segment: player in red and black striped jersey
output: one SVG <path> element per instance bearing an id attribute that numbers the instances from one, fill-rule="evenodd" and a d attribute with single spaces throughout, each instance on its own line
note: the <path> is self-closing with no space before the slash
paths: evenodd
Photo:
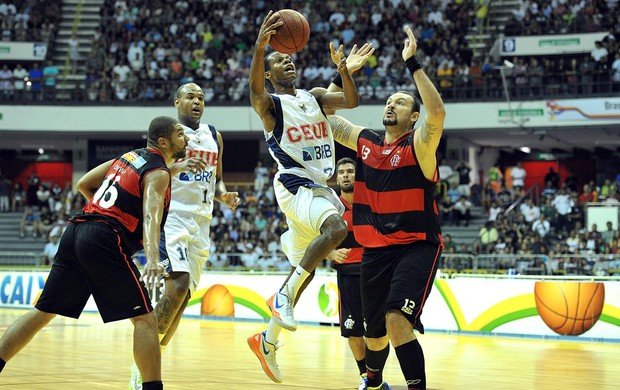
<path id="1" fill-rule="evenodd" d="M 353 233 L 352 212 L 353 195 L 355 175 L 355 161 L 350 158 L 342 158 L 336 164 L 336 180 L 340 190 L 340 199 L 346 208 L 342 216 L 347 225 L 348 231 L 347 236 L 337 249 L 328 254 L 327 260 L 333 260 L 332 266 L 337 272 L 337 279 L 340 303 L 339 307 L 341 336 L 346 338 L 358 366 L 360 375 L 359 390 L 366 390 L 365 344 L 360 285 L 360 269 L 362 258 L 363 248 L 357 241 Z"/>
<path id="2" fill-rule="evenodd" d="M 78 319 L 91 294 L 95 299 L 102 319 L 107 322 L 130 318 L 134 326 L 134 357 L 142 373 L 144 390 L 163 389 L 161 378 L 161 358 L 157 332 L 157 323 L 148 294 L 165 270 L 159 259 L 159 242 L 170 200 L 170 173 L 168 168 L 176 159 L 185 157 L 188 139 L 177 120 L 169 117 L 157 117 L 150 123 L 147 147 L 126 153 L 87 172 L 77 183 L 77 188 L 89 201 L 82 213 L 73 218 L 62 236 L 54 264 L 35 308 L 11 325 L 0 340 L 0 372 L 8 360 L 28 344 L 32 337 L 58 314 Z M 131 257 L 144 246 L 147 262 L 142 278 Z"/>
<path id="3" fill-rule="evenodd" d="M 356 151 L 356 172 L 353 209 L 353 223 L 356 240 L 365 248 L 361 267 L 362 301 L 366 330 L 366 361 L 369 389 L 385 388 L 382 381 L 382 371 L 389 352 L 388 340 L 393 344 L 409 390 L 426 388 L 424 355 L 413 329 L 423 332 L 420 316 L 432 286 L 443 245 L 437 207 L 434 200 L 435 187 L 439 178 L 436 153 L 440 140 L 446 113 L 441 97 L 416 58 L 417 43 L 412 31 L 406 26 L 407 37 L 402 53 L 403 60 L 412 74 L 426 110 L 426 115 L 417 129 L 412 131 L 420 116 L 420 102 L 408 92 L 397 92 L 388 98 L 384 111 L 385 135 L 360 126 L 356 126 L 340 116 L 331 116 L 330 121 L 336 141 Z"/>

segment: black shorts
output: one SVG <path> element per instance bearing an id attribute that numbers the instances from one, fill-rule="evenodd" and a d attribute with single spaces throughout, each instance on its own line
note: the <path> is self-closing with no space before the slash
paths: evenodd
<path id="1" fill-rule="evenodd" d="M 92 293 L 103 321 L 108 322 L 135 317 L 153 311 L 147 290 L 140 280 L 140 274 L 131 257 L 132 253 L 121 241 L 119 234 L 112 226 L 100 221 L 70 222 L 61 239 L 55 261 L 36 306 L 39 310 L 78 319 Z"/>
<path id="2" fill-rule="evenodd" d="M 362 337 L 364 332 L 361 297 L 360 284 L 360 277 L 359 273 L 355 274 L 349 274 L 338 271 L 337 278 L 340 301 L 339 309 L 340 317 L 340 325 L 341 335 L 346 338 L 351 337 Z"/>
<path id="3" fill-rule="evenodd" d="M 425 333 L 420 317 L 426 300 L 431 290 L 441 254 L 441 249 L 439 245 L 421 241 L 409 244 L 378 248 L 366 248 L 363 255 L 361 270 L 361 290 L 363 310 L 366 327 L 365 337 L 379 338 L 387 335 L 385 317 L 388 310 L 398 310 L 407 318 L 420 333 Z"/>

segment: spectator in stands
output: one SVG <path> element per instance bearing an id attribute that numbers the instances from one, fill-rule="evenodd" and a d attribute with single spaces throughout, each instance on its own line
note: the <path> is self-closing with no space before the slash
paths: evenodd
<path id="1" fill-rule="evenodd" d="M 551 225 L 549 221 L 544 214 L 541 214 L 537 220 L 532 223 L 532 231 L 536 233 L 542 240 L 544 242 L 548 242 L 549 236 L 551 229 Z"/>
<path id="2" fill-rule="evenodd" d="M 567 247 L 568 252 L 572 254 L 577 253 L 579 248 L 579 241 L 580 241 L 577 235 L 577 231 L 573 229 L 570 233 L 569 237 L 566 238 L 565 243 Z"/>
<path id="3" fill-rule="evenodd" d="M 470 186 L 470 175 L 471 169 L 467 163 L 462 159 L 454 168 L 454 169 L 458 175 L 458 190 L 464 195 L 468 197 L 471 195 Z"/>
<path id="4" fill-rule="evenodd" d="M 56 254 L 58 250 L 59 244 L 59 236 L 51 236 L 49 242 L 47 242 L 43 250 L 41 258 L 41 262 L 45 265 L 53 265 Z"/>
<path id="5" fill-rule="evenodd" d="M 13 184 L 11 196 L 11 211 L 16 212 L 21 212 L 25 202 L 26 196 L 22 186 L 21 182 L 17 181 Z"/>
<path id="6" fill-rule="evenodd" d="M 44 98 L 47 99 L 54 100 L 56 97 L 56 92 L 57 80 L 59 73 L 58 67 L 54 64 L 52 60 L 48 60 L 47 65 L 43 68 L 44 90 Z"/>
<path id="7" fill-rule="evenodd" d="M 525 179 L 527 175 L 526 170 L 522 166 L 522 162 L 518 161 L 516 166 L 511 169 L 510 175 L 512 179 L 513 189 L 515 192 L 519 192 L 525 189 Z"/>
<path id="8" fill-rule="evenodd" d="M 78 63 L 80 61 L 79 46 L 79 42 L 77 36 L 74 31 L 71 36 L 67 41 L 69 53 L 68 52 L 70 63 L 70 69 L 73 74 L 77 71 Z"/>
<path id="9" fill-rule="evenodd" d="M 487 220 L 492 222 L 496 221 L 497 217 L 502 213 L 504 209 L 500 206 L 496 200 L 492 200 L 488 212 L 488 216 Z"/>
<path id="10" fill-rule="evenodd" d="M 560 182 L 560 178 L 559 174 L 555 171 L 553 167 L 550 167 L 548 172 L 547 173 L 544 178 L 545 183 L 550 182 L 553 188 L 557 189 L 561 188 L 559 186 Z"/>
<path id="11" fill-rule="evenodd" d="M 606 222 L 606 230 L 602 232 L 601 233 L 601 238 L 603 242 L 604 243 L 608 245 L 609 245 L 616 234 L 616 230 L 613 229 L 613 225 L 611 221 Z"/>
<path id="12" fill-rule="evenodd" d="M 525 221 L 529 224 L 533 223 L 537 219 L 539 218 L 541 214 L 540 209 L 537 205 L 536 206 L 531 198 L 527 198 L 520 206 L 520 213 L 525 217 Z"/>
<path id="13" fill-rule="evenodd" d="M 20 238 L 24 238 L 26 234 L 26 231 L 29 227 L 32 231 L 32 237 L 35 238 L 41 236 L 40 225 L 40 218 L 39 213 L 33 210 L 32 206 L 26 206 L 20 225 Z"/>
<path id="14" fill-rule="evenodd" d="M 577 199 L 577 203 L 583 208 L 585 208 L 587 203 L 593 202 L 597 202 L 596 192 L 597 191 L 593 190 L 590 184 L 584 184 L 583 186 L 583 190 L 579 195 Z"/>
<path id="15" fill-rule="evenodd" d="M 15 94 L 15 98 L 18 100 L 24 99 L 25 95 L 26 87 L 26 80 L 28 77 L 28 70 L 23 67 L 22 68 L 22 64 L 18 63 L 13 71 L 14 89 Z"/>
<path id="16" fill-rule="evenodd" d="M 460 226 L 460 221 L 464 221 L 464 226 L 468 226 L 471 219 L 471 210 L 472 204 L 466 196 L 462 195 L 458 199 L 453 206 L 453 215 L 454 215 L 453 219 L 456 226 Z"/>
<path id="17" fill-rule="evenodd" d="M 485 225 L 481 228 L 478 235 L 480 242 L 480 253 L 490 253 L 494 247 L 499 237 L 498 231 L 493 222 L 487 221 Z"/>
<path id="18" fill-rule="evenodd" d="M 598 229 L 597 224 L 592 224 L 591 229 L 588 233 L 588 239 L 593 241 L 596 253 L 600 253 L 601 251 L 601 247 L 604 242 L 603 239 L 602 234 Z"/>
<path id="19" fill-rule="evenodd" d="M 557 188 L 554 188 L 552 182 L 548 180 L 545 184 L 545 187 L 541 193 L 542 197 L 545 198 L 553 199 L 555 195 L 557 192 Z"/>
<path id="20" fill-rule="evenodd" d="M 464 195 L 458 190 L 458 186 L 457 183 L 453 182 L 449 183 L 449 188 L 446 194 L 450 199 L 451 203 L 455 203 Z"/>
<path id="21" fill-rule="evenodd" d="M 602 41 L 595 41 L 595 47 L 590 53 L 590 57 L 597 63 L 608 56 L 608 52 L 606 46 L 605 48 Z"/>
<path id="22" fill-rule="evenodd" d="M 0 99 L 8 100 L 8 99 L 12 98 L 13 94 L 13 72 L 9 68 L 7 64 L 4 64 L 0 70 Z"/>
<path id="23" fill-rule="evenodd" d="M 441 196 L 438 205 L 438 211 L 441 225 L 447 225 L 448 223 L 453 224 L 453 203 L 447 193 L 446 195 Z"/>
<path id="24" fill-rule="evenodd" d="M 268 185 L 269 175 L 269 170 L 264 166 L 263 161 L 259 159 L 255 168 L 254 169 L 254 191 L 258 194 L 262 194 L 265 185 Z"/>
<path id="25" fill-rule="evenodd" d="M 9 198 L 11 186 L 12 182 L 6 178 L 5 178 L 3 174 L 0 169 L 0 213 L 7 212 L 11 211 L 11 207 L 9 202 Z"/>
<path id="26" fill-rule="evenodd" d="M 36 192 L 37 201 L 37 205 L 41 211 L 42 207 L 47 207 L 49 211 L 49 202 L 51 195 L 51 193 L 47 186 L 43 184 L 40 184 Z"/>
<path id="27" fill-rule="evenodd" d="M 503 182 L 503 175 L 501 170 L 499 166 L 499 162 L 496 162 L 493 166 L 489 168 L 488 175 L 488 181 L 492 190 L 497 194 L 500 190 L 502 186 Z"/>
<path id="28" fill-rule="evenodd" d="M 26 204 L 30 206 L 34 206 L 38 205 L 37 192 L 41 183 L 41 179 L 37 174 L 35 170 L 33 170 L 28 178 L 27 183 L 27 200 Z"/>
<path id="29" fill-rule="evenodd" d="M 513 199 L 513 195 L 511 191 L 509 189 L 502 185 L 500 191 L 496 194 L 496 198 L 499 206 L 505 209 L 509 207 L 515 199 Z"/>

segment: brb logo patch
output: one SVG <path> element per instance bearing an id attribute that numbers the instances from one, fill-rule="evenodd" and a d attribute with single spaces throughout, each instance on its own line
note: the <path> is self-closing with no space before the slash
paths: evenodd
<path id="1" fill-rule="evenodd" d="M 302 148 L 302 153 L 303 161 L 308 161 L 324 159 L 331 158 L 332 154 L 331 145 L 329 144 L 322 144 L 324 145 L 319 145 L 312 147 L 306 147 Z"/>

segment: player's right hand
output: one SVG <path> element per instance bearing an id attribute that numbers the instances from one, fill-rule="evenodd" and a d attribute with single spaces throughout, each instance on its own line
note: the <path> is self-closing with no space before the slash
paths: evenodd
<path id="1" fill-rule="evenodd" d="M 348 257 L 351 250 L 350 248 L 340 248 L 335 251 L 334 261 L 340 264 L 344 262 Z"/>
<path id="2" fill-rule="evenodd" d="M 263 22 L 259 31 L 257 39 L 255 44 L 256 48 L 264 49 L 268 43 L 272 35 L 276 34 L 276 29 L 285 23 L 281 20 L 278 21 L 280 15 L 276 15 L 271 9 L 263 21 Z"/>

